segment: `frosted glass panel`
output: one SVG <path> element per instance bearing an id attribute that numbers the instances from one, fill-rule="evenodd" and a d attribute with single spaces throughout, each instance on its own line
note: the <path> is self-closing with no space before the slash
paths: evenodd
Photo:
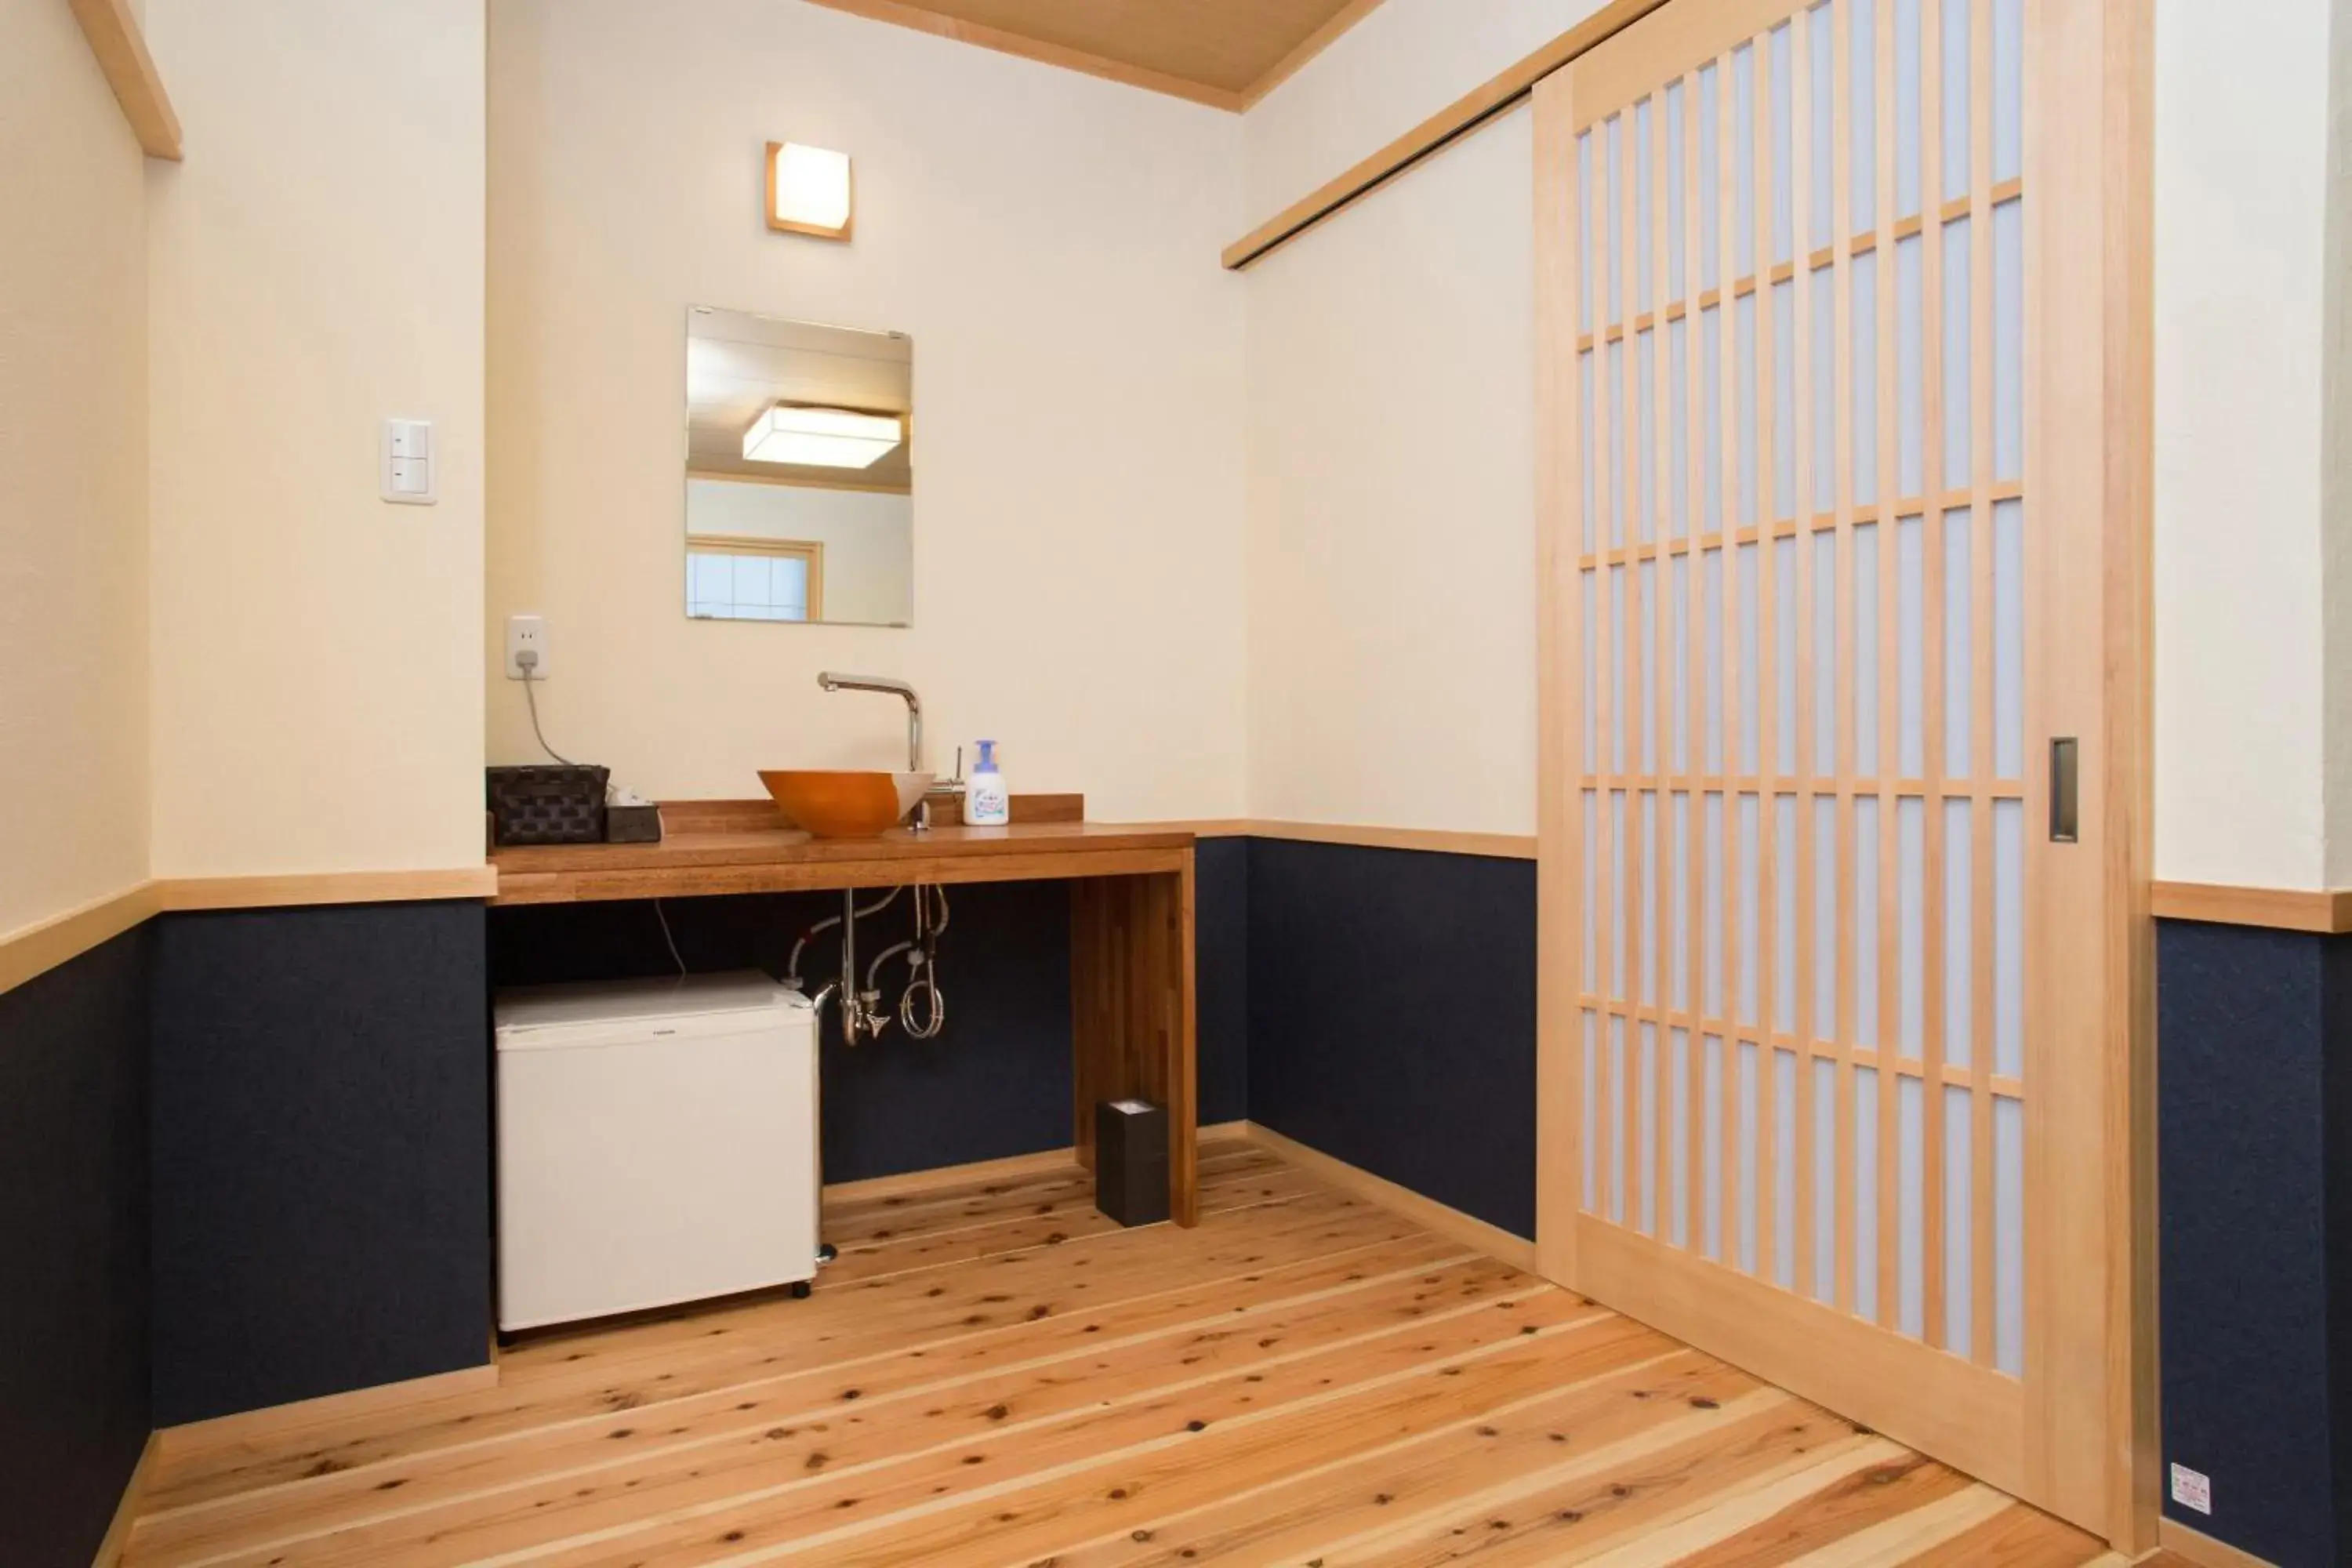
<path id="1" fill-rule="evenodd" d="M 1719 200 L 1720 151 L 1720 88 L 1717 67 L 1709 62 L 1697 72 L 1697 208 L 1701 258 L 1700 286 L 1702 292 L 1717 289 L 1721 279 L 1720 255 L 1722 217 Z M 1719 380 L 1710 375 L 1706 384 L 1711 387 L 1719 386 Z"/>
<path id="2" fill-rule="evenodd" d="M 1992 213 L 1992 455 L 1995 479 L 2016 481 L 2023 478 L 2024 366 L 2023 293 L 2023 203 L 2013 201 L 1998 205 Z"/>
<path id="3" fill-rule="evenodd" d="M 1625 423 L 1624 395 L 1624 342 L 1621 340 L 1608 343 L 1603 360 L 1604 384 L 1602 394 L 1610 446 L 1599 459 L 1607 468 L 1608 538 L 1612 548 L 1622 546 L 1626 540 L 1627 476 L 1623 452 Z"/>
<path id="4" fill-rule="evenodd" d="M 1638 1152 L 1638 1189 L 1640 1195 L 1640 1229 L 1655 1236 L 1658 1228 L 1656 1140 L 1657 1033 L 1655 1024 L 1645 1022 L 1640 1026 L 1638 1094 L 1639 1148 Z"/>
<path id="5" fill-rule="evenodd" d="M 1772 1105 L 1774 1116 L 1772 1205 L 1774 1280 L 1784 1289 L 1795 1289 L 1799 1270 L 1796 1251 L 1796 1173 L 1799 1158 L 1798 1122 L 1798 1058 L 1794 1053 L 1774 1049 L 1772 1056 L 1774 1077 Z"/>
<path id="6" fill-rule="evenodd" d="M 1597 899 L 1599 856 L 1598 849 L 1597 792 L 1582 792 L 1582 860 L 1581 920 L 1583 948 L 1579 990 L 1589 993 L 1599 991 L 1597 944 L 1600 922 Z"/>
<path id="7" fill-rule="evenodd" d="M 1659 622 L 1655 561 L 1644 560 L 1637 563 L 1640 618 L 1637 645 L 1631 650 L 1640 662 L 1640 688 L 1637 718 L 1639 739 L 1639 770 L 1645 774 L 1657 771 L 1658 679 L 1658 659 L 1653 657 Z"/>
<path id="8" fill-rule="evenodd" d="M 2024 1347 L 2024 1142 L 2023 1106 L 2018 1101 L 2002 1099 L 1994 1103 L 1995 1310 L 1995 1364 L 2011 1375 L 2022 1375 Z"/>
<path id="9" fill-rule="evenodd" d="M 1741 526 L 1754 526 L 1758 520 L 1758 444 L 1759 418 L 1758 392 L 1757 296 L 1750 294 L 1740 296 L 1734 305 L 1738 521 Z"/>
<path id="10" fill-rule="evenodd" d="M 1576 147 L 1578 198 L 1576 202 L 1577 253 L 1582 263 L 1578 269 L 1578 302 L 1580 335 L 1594 331 L 1593 309 L 1594 290 L 1591 202 L 1594 190 L 1593 136 L 1590 131 L 1578 135 Z"/>
<path id="11" fill-rule="evenodd" d="M 1897 1081 L 1898 1152 L 1897 1178 L 1898 1211 L 1898 1294 L 1896 1326 L 1899 1331 L 1916 1338 L 1924 1335 L 1924 1249 L 1925 1244 L 1923 1165 L 1924 1151 L 1924 1087 L 1919 1079 L 1905 1076 Z"/>
<path id="12" fill-rule="evenodd" d="M 1906 796 L 1896 803 L 1899 921 L 1897 935 L 1899 999 L 1899 1047 L 1904 1057 L 1917 1060 L 1924 1051 L 1926 972 L 1925 801 Z"/>
<path id="13" fill-rule="evenodd" d="M 1798 361 L 1795 322 L 1796 283 L 1785 280 L 1771 286 L 1772 321 L 1771 374 L 1772 390 L 1772 513 L 1775 520 L 1793 517 L 1798 510 L 1796 456 L 1795 373 Z"/>
<path id="14" fill-rule="evenodd" d="M 1813 573 L 1812 581 L 1814 691 L 1813 696 L 1814 736 L 1812 771 L 1824 776 L 1836 773 L 1839 713 L 1836 699 L 1838 603 L 1836 568 L 1837 536 L 1826 531 L 1812 537 Z"/>
<path id="15" fill-rule="evenodd" d="M 1679 1248 L 1690 1247 L 1688 1173 L 1690 1110 L 1689 1037 L 1685 1029 L 1670 1029 L 1670 1127 L 1668 1185 L 1671 1211 L 1671 1242 Z"/>
<path id="16" fill-rule="evenodd" d="M 1655 333 L 1650 330 L 1637 333 L 1635 364 L 1637 385 L 1636 436 L 1638 460 L 1635 468 L 1635 537 L 1645 544 L 1654 539 L 1658 511 L 1656 424 L 1657 405 Z"/>
<path id="17" fill-rule="evenodd" d="M 1589 1010 L 1581 1013 L 1581 1105 L 1582 1193 L 1581 1206 L 1588 1211 L 1597 1211 L 1599 1200 L 1597 1151 L 1598 1079 L 1597 1016 Z"/>
<path id="18" fill-rule="evenodd" d="M 2021 172 L 2023 65 L 2022 20 L 2024 0 L 1989 0 L 1993 6 L 1991 20 L 1991 180 L 1997 184 L 2018 178 Z"/>
<path id="19" fill-rule="evenodd" d="M 1971 514 L 1965 509 L 1945 513 L 1943 534 L 1944 572 L 1943 729 L 1944 773 L 1953 778 L 1970 776 L 1974 689 L 1972 637 Z"/>
<path id="20" fill-rule="evenodd" d="M 1642 851 L 1639 1000 L 1644 1005 L 1655 1004 L 1658 993 L 1658 946 L 1654 935 L 1658 929 L 1658 881 L 1661 868 L 1657 833 L 1657 797 L 1654 792 L 1643 791 L 1640 797 L 1640 841 Z"/>
<path id="21" fill-rule="evenodd" d="M 1691 518 L 1690 431 L 1690 373 L 1686 321 L 1679 319 L 1670 322 L 1667 331 L 1667 376 L 1671 417 L 1669 493 L 1671 507 L 1669 536 L 1686 539 L 1696 531 Z"/>
<path id="22" fill-rule="evenodd" d="M 1970 220 L 1964 217 L 1941 230 L 1943 297 L 1941 363 L 1943 385 L 1942 416 L 1944 431 L 1941 483 L 1946 489 L 1960 489 L 1970 481 L 1973 435 L 1971 290 L 1972 261 Z"/>
<path id="23" fill-rule="evenodd" d="M 1972 1348 L 1972 1239 L 1973 1225 L 1972 1149 L 1970 1138 L 1971 1097 L 1966 1089 L 1946 1087 L 1941 1097 L 1944 1120 L 1943 1230 L 1943 1297 L 1946 1323 L 1944 1348 L 1966 1355 Z"/>
<path id="24" fill-rule="evenodd" d="M 1607 573 L 1609 654 L 1607 659 L 1609 688 L 1609 752 L 1611 772 L 1621 774 L 1626 771 L 1626 735 L 1628 725 L 1627 689 L 1627 661 L 1623 651 L 1626 604 L 1625 568 L 1612 565 Z"/>
<path id="25" fill-rule="evenodd" d="M 1971 9 L 1969 0 L 1945 0 L 1941 7 L 1940 47 L 1942 110 L 1941 146 L 1942 197 L 1948 201 L 1967 195 L 1970 183 L 1971 134 L 1969 130 Z"/>
<path id="26" fill-rule="evenodd" d="M 1653 289 L 1654 254 L 1654 176 L 1653 100 L 1645 98 L 1634 105 L 1633 163 L 1635 227 L 1633 238 L 1635 271 L 1634 292 L 1636 312 L 1647 312 L 1654 309 Z"/>
<path id="27" fill-rule="evenodd" d="M 1773 674 L 1775 709 L 1774 772 L 1792 776 L 1799 768 L 1799 651 L 1803 630 L 1800 617 L 1799 541 L 1795 539 L 1777 539 L 1773 544 L 1774 655 Z"/>
<path id="28" fill-rule="evenodd" d="M 1752 793 L 1738 796 L 1737 856 L 1738 872 L 1736 917 L 1737 921 L 1738 1000 L 1737 1020 L 1742 1026 L 1752 1026 L 1759 1021 L 1759 801 Z"/>
<path id="29" fill-rule="evenodd" d="M 1699 312 L 1701 397 L 1701 467 L 1703 513 L 1696 531 L 1703 535 L 1724 528 L 1724 437 L 1721 388 L 1723 374 L 1720 311 L 1710 305 Z"/>
<path id="30" fill-rule="evenodd" d="M 1839 476 L 1834 446 L 1837 431 L 1837 374 L 1835 317 L 1835 268 L 1824 267 L 1811 273 L 1811 394 L 1812 510 L 1825 514 L 1834 507 Z"/>
<path id="31" fill-rule="evenodd" d="M 1809 216 L 1809 247 L 1817 250 L 1832 245 L 1835 128 L 1834 26 L 1831 6 L 1823 5 L 1813 7 L 1807 16 L 1807 42 L 1810 63 L 1811 100 L 1809 105 L 1811 210 Z"/>
<path id="32" fill-rule="evenodd" d="M 1700 674 L 1703 700 L 1702 721 L 1706 772 L 1713 774 L 1724 772 L 1723 731 L 1724 682 L 1723 654 L 1723 553 L 1717 549 L 1703 552 L 1700 564 L 1701 584 L 1702 668 Z"/>
<path id="33" fill-rule="evenodd" d="M 1920 0 L 1895 0 L 1894 14 L 1895 214 L 1898 217 L 1913 217 L 1921 211 L 1922 149 L 1923 135 L 1920 17 Z"/>
<path id="34" fill-rule="evenodd" d="M 1924 425 L 1924 302 L 1923 262 L 1925 241 L 1916 235 L 1898 240 L 1895 248 L 1895 278 L 1897 445 L 1896 494 L 1906 498 L 1918 495 L 1925 488 L 1923 461 Z"/>
<path id="35" fill-rule="evenodd" d="M 1689 692 L 1690 658 L 1688 616 L 1688 557 L 1677 555 L 1670 562 L 1667 600 L 1664 608 L 1669 643 L 1669 751 L 1671 770 L 1678 773 L 1688 772 L 1690 708 Z"/>
<path id="36" fill-rule="evenodd" d="M 1755 271 L 1757 175 L 1755 58 L 1753 47 L 1743 44 L 1732 52 L 1734 161 L 1734 277 L 1746 278 Z"/>
<path id="37" fill-rule="evenodd" d="M 1683 174 L 1686 148 L 1686 90 L 1681 80 L 1668 84 L 1663 98 L 1665 145 L 1667 239 L 1667 289 L 1669 302 L 1684 300 L 1686 287 L 1685 259 L 1687 234 L 1686 188 Z"/>
<path id="38" fill-rule="evenodd" d="M 1994 766 L 1999 778 L 2021 779 L 2024 766 L 2023 502 L 1998 501 L 1993 508 L 1992 633 Z"/>
<path id="39" fill-rule="evenodd" d="M 1670 959 L 1671 989 L 1670 1005 L 1675 1011 L 1687 1013 L 1691 1007 L 1690 981 L 1690 880 L 1685 869 L 1690 866 L 1690 795 L 1677 791 L 1672 797 L 1674 876 L 1670 878 L 1669 899 L 1671 927 Z"/>
<path id="40" fill-rule="evenodd" d="M 1723 1257 L 1722 1194 L 1723 1043 L 1719 1036 L 1703 1037 L 1703 1087 L 1701 1114 L 1702 1239 L 1706 1257 L 1719 1261 Z"/>
<path id="41" fill-rule="evenodd" d="M 1624 1127 L 1626 1089 L 1624 1019 L 1612 1016 L 1608 1022 L 1608 1092 L 1604 1108 L 1612 1131 Z M 1609 1139 L 1608 1196 L 1607 1215 L 1612 1223 L 1623 1224 L 1625 1216 L 1624 1199 L 1626 1189 L 1626 1150 L 1622 1137 Z"/>
<path id="42" fill-rule="evenodd" d="M 1815 799 L 1812 841 L 1813 867 L 1813 974 L 1812 1034 L 1819 1039 L 1838 1038 L 1837 982 L 1841 959 L 1837 941 L 1837 913 L 1840 888 L 1835 799 L 1825 796 Z"/>
<path id="43" fill-rule="evenodd" d="M 1874 229 L 1878 222 L 1875 202 L 1877 155 L 1875 131 L 1877 122 L 1875 82 L 1877 0 L 1840 0 L 1849 23 L 1849 89 L 1847 123 L 1851 137 L 1851 232 L 1858 233 Z"/>
<path id="44" fill-rule="evenodd" d="M 1594 353 L 1588 350 L 1578 354 L 1578 372 L 1580 383 L 1580 475 L 1581 489 L 1580 536 L 1582 553 L 1591 554 L 1597 549 L 1595 529 L 1597 505 L 1596 480 Z"/>
<path id="45" fill-rule="evenodd" d="M 1948 1061 L 1966 1068 L 1973 1060 L 1973 803 L 1965 798 L 1944 801 L 1946 857 L 1943 881 L 1943 1057 Z"/>
<path id="46" fill-rule="evenodd" d="M 1607 322 L 1613 323 L 1622 321 L 1622 204 L 1623 188 L 1622 173 L 1622 116 L 1607 121 L 1601 153 L 1601 179 L 1598 192 L 1603 206 L 1596 227 L 1606 248 L 1601 267 L 1606 279 L 1603 296 Z"/>
<path id="47" fill-rule="evenodd" d="M 1738 662 L 1738 770 L 1746 775 L 1759 772 L 1759 752 L 1760 717 L 1759 549 L 1755 544 L 1739 545 L 1735 557 L 1738 584 L 1736 658 Z"/>
<path id="48" fill-rule="evenodd" d="M 1879 992 L 1880 968 L 1877 936 L 1880 929 L 1879 868 L 1880 861 L 1879 800 L 1866 796 L 1853 803 L 1853 846 L 1854 861 L 1852 889 L 1854 951 L 1847 956 L 1852 967 L 1854 1006 L 1853 1040 L 1857 1045 L 1874 1047 L 1879 1044 Z"/>
<path id="49" fill-rule="evenodd" d="M 2007 1077 L 2022 1077 L 2024 1058 L 2023 805 L 2014 800 L 1993 801 L 1993 1005 L 1994 1071 Z"/>
<path id="50" fill-rule="evenodd" d="M 1814 1059 L 1812 1079 L 1814 1140 L 1811 1152 L 1814 1207 L 1811 1294 L 1818 1300 L 1827 1301 L 1834 1299 L 1836 1241 L 1836 1169 L 1837 1131 L 1835 1064 L 1826 1059 Z"/>
<path id="51" fill-rule="evenodd" d="M 1771 259 L 1777 266 L 1791 258 L 1793 176 L 1790 29 L 1785 23 L 1769 33 L 1768 121 L 1769 129 L 1769 158 L 1772 173 Z"/>
<path id="52" fill-rule="evenodd" d="M 1878 1198 L 1878 1074 L 1874 1068 L 1859 1067 L 1853 1070 L 1853 1311 L 1859 1316 L 1870 1320 L 1877 1317 Z"/>
<path id="53" fill-rule="evenodd" d="M 1896 701 L 1898 726 L 1896 768 L 1903 778 L 1917 778 L 1925 773 L 1925 710 L 1924 644 L 1925 635 L 1924 521 L 1916 516 L 1900 520 L 1896 526 L 1897 649 Z"/>
<path id="54" fill-rule="evenodd" d="M 1702 909 L 1702 1006 L 1707 1016 L 1720 1018 L 1724 1013 L 1724 796 L 1712 792 L 1704 797 L 1704 865 Z"/>
<path id="55" fill-rule="evenodd" d="M 1759 1068 L 1757 1047 L 1743 1040 L 1738 1046 L 1738 1145 L 1735 1156 L 1741 1178 L 1738 1184 L 1738 1267 L 1744 1271 L 1754 1273 L 1758 1262 L 1759 1184 L 1754 1175 L 1758 1169 L 1759 1101 Z"/>
<path id="56" fill-rule="evenodd" d="M 1876 525 L 1862 525 L 1853 529 L 1852 621 L 1854 664 L 1852 683 L 1854 768 L 1863 777 L 1874 776 L 1879 769 L 1879 610 L 1881 589 L 1878 558 L 1878 531 Z"/>
<path id="57" fill-rule="evenodd" d="M 1795 795 L 1782 795 L 1775 798 L 1773 945 L 1775 952 L 1775 977 L 1772 1028 L 1785 1035 L 1796 1030 L 1800 980 L 1798 965 L 1799 907 L 1799 802 Z"/>
<path id="58" fill-rule="evenodd" d="M 1877 500 L 1879 427 L 1877 268 L 1878 253 L 1874 250 L 1854 258 L 1852 267 L 1852 352 L 1846 384 L 1851 389 L 1853 498 L 1857 506 L 1874 506 Z"/>
<path id="59" fill-rule="evenodd" d="M 1609 854 L 1610 874 L 1610 894 L 1608 916 L 1611 931 L 1619 936 L 1611 944 L 1612 967 L 1609 978 L 1610 995 L 1622 997 L 1625 994 L 1627 958 L 1630 943 L 1626 937 L 1627 897 L 1627 811 L 1625 792 L 1613 790 L 1610 795 L 1611 846 Z"/>

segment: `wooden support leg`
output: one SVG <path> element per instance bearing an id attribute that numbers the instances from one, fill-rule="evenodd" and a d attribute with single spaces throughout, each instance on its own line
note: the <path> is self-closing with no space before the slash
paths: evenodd
<path id="1" fill-rule="evenodd" d="M 1094 1168 L 1094 1108 L 1102 1100 L 1136 1096 L 1166 1106 L 1170 1116 L 1170 1211 L 1175 1223 L 1187 1227 L 1198 1223 L 1194 905 L 1193 858 L 1188 849 L 1181 871 L 1076 880 L 1072 886 L 1072 982 L 1074 1068 L 1073 1142 L 1082 1165 Z"/>

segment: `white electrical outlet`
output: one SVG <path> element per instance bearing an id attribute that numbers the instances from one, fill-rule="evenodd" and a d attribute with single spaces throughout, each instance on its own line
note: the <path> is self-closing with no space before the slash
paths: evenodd
<path id="1" fill-rule="evenodd" d="M 506 624 L 505 675 L 509 680 L 546 679 L 550 672 L 550 650 L 544 617 L 535 614 L 509 616 Z"/>
<path id="2" fill-rule="evenodd" d="M 2171 1500 L 2181 1506 L 2208 1516 L 2212 1513 L 2211 1483 L 2208 1476 L 2175 1462 L 2169 1466 Z"/>

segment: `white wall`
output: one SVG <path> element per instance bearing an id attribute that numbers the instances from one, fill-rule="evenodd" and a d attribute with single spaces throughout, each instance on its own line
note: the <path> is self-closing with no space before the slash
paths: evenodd
<path id="1" fill-rule="evenodd" d="M 2323 701 L 2325 658 L 2321 542 L 2322 322 L 2327 155 L 2328 0 L 2157 0 L 2156 403 L 2157 872 L 2159 879 L 2306 889 L 2329 885 Z M 2352 817 L 2337 822 L 2337 882 L 2351 883 Z"/>
<path id="2" fill-rule="evenodd" d="M 1508 112 L 1250 268 L 1251 814 L 1273 819 L 1529 835 L 1537 828 L 1532 114 Z M 1252 218 L 1265 217 L 1583 18 L 1599 0 L 1503 0 L 1465 8 L 1451 0 L 1390 0 L 1247 115 Z"/>
<path id="3" fill-rule="evenodd" d="M 1531 136 L 1523 110 L 1256 264 L 1250 277 L 1250 811 L 1263 818 L 1508 834 L 1535 831 L 1536 689 Z"/>
<path id="4" fill-rule="evenodd" d="M 67 5 L 40 0 L 0 6 L 0 936 L 140 883 L 148 866 L 145 225 L 142 156 Z"/>
<path id="5" fill-rule="evenodd" d="M 1530 343 L 1529 115 L 1523 109 L 1471 135 L 1251 269 L 1252 810 L 1261 816 L 1524 833 L 1533 829 L 1532 378 Z M 2301 888 L 2352 885 L 2352 480 L 2321 497 L 2326 450 L 2352 450 L 2352 409 L 2341 412 L 2347 440 L 2323 447 L 2323 375 L 2352 362 L 2351 311 L 2323 355 L 2329 121 L 2330 9 L 2346 0 L 2158 0 L 2157 873 L 2161 879 Z M 1263 218 L 1581 18 L 1589 0 L 1513 0 L 1469 11 L 1446 0 L 1390 0 L 1247 116 L 1251 217 Z M 1360 560 L 1418 557 L 1440 568 L 1428 587 L 1357 580 Z M 1366 777 L 1376 763 L 1410 753 L 1418 775 Z M 1432 606 L 1419 618 L 1400 614 L 1407 585 Z M 1448 433 L 1444 441 L 1400 440 L 1419 428 Z M 1371 606 L 1351 623 L 1344 598 Z"/>
<path id="6" fill-rule="evenodd" d="M 741 536 L 821 543 L 824 547 L 823 590 L 824 616 L 828 621 L 878 625 L 904 622 L 910 618 L 913 498 L 903 494 L 694 479 L 687 481 L 688 528 L 693 534 Z"/>
<path id="7" fill-rule="evenodd" d="M 1242 229 L 1239 121 L 1232 115 L 791 0 L 502 0 L 491 9 L 491 503 L 488 617 L 475 636 L 494 760 L 533 755 L 519 690 L 495 670 L 502 617 L 527 609 L 548 616 L 555 674 L 540 694 L 551 741 L 660 797 L 744 796 L 760 767 L 847 762 L 889 766 L 904 721 L 884 700 L 817 691 L 820 668 L 897 674 L 922 689 L 938 764 L 960 738 L 1000 736 L 1016 788 L 1083 790 L 1102 819 L 1239 816 L 1243 809 L 1243 283 L 1218 268 L 1218 249 Z M 688 622 L 681 611 L 682 310 L 691 302 L 910 333 L 919 345 L 915 626 L 908 631 Z M 856 242 L 846 247 L 767 233 L 761 220 L 761 143 L 786 136 L 847 151 L 857 165 Z"/>
<path id="8" fill-rule="evenodd" d="M 186 132 L 187 162 L 150 171 L 154 870 L 170 877 L 460 867 L 482 861 L 481 715 L 484 166 L 484 0 L 148 0 L 148 41 Z M 377 498 L 379 422 L 395 414 L 436 422 L 440 503 L 430 509 L 387 506 Z"/>

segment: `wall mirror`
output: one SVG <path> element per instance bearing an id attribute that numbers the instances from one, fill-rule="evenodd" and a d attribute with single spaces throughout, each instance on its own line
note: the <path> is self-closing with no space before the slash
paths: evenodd
<path id="1" fill-rule="evenodd" d="M 904 333 L 858 331 L 697 305 L 687 317 L 686 612 L 693 618 L 907 626 L 912 620 L 912 342 Z"/>

